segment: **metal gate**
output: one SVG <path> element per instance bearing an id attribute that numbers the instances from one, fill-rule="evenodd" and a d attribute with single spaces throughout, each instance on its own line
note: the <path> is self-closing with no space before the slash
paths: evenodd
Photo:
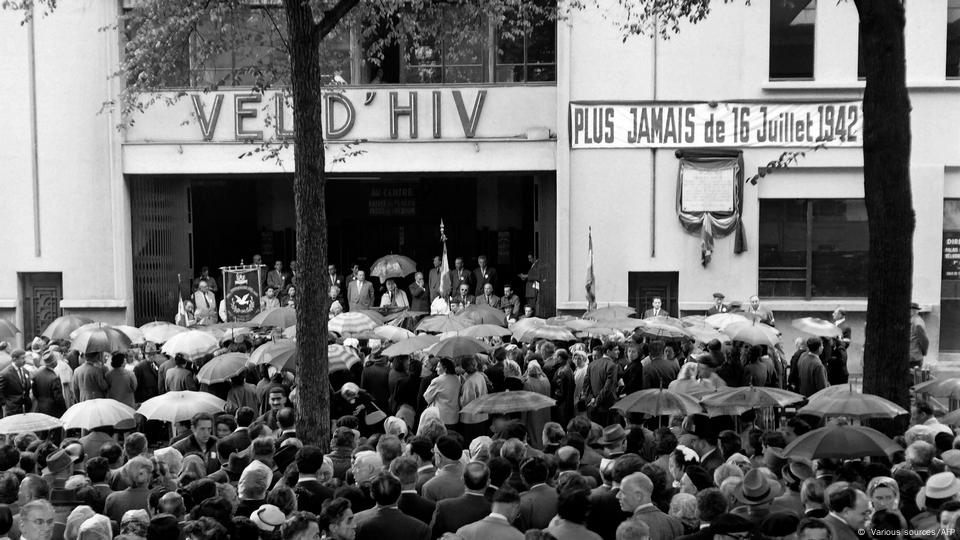
<path id="1" fill-rule="evenodd" d="M 21 294 L 23 309 L 23 334 L 25 345 L 36 336 L 40 334 L 52 321 L 61 315 L 60 304 L 62 297 L 62 274 L 58 273 L 20 273 Z"/>

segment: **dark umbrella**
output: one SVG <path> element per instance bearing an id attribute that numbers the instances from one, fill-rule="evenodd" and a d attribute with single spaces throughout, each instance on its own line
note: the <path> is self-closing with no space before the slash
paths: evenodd
<path id="1" fill-rule="evenodd" d="M 129 337 L 119 330 L 107 325 L 103 325 L 96 328 L 89 328 L 79 333 L 71 342 L 70 348 L 84 354 L 89 354 L 105 352 L 124 351 L 128 349 L 131 345 L 131 341 Z"/>
<path id="2" fill-rule="evenodd" d="M 826 427 L 813 430 L 799 437 L 785 447 L 782 452 L 783 456 L 788 458 L 811 459 L 833 458 L 844 459 L 860 459 L 866 456 L 889 456 L 902 449 L 898 444 L 882 433 L 869 427 L 849 425 L 842 426 L 831 425 Z"/>
<path id="3" fill-rule="evenodd" d="M 71 332 L 84 325 L 93 322 L 92 320 L 84 317 L 79 317 L 71 315 L 65 315 L 58 318 L 51 322 L 43 332 L 42 335 L 52 340 L 64 339 L 68 339 Z"/>
<path id="4" fill-rule="evenodd" d="M 459 316 L 473 321 L 477 324 L 494 324 L 505 327 L 507 326 L 506 314 L 501 310 L 485 305 L 470 305 L 465 308 L 458 314 Z"/>

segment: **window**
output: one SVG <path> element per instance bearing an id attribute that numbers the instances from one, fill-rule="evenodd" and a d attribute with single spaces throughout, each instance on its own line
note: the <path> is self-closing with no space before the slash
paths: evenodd
<path id="1" fill-rule="evenodd" d="M 814 75 L 814 33 L 816 13 L 816 0 L 771 0 L 770 23 L 769 79 L 812 79 Z"/>
<path id="2" fill-rule="evenodd" d="M 960 328 L 960 274 L 956 254 L 956 242 L 960 241 L 960 199 L 944 199 L 943 250 L 943 260 L 941 290 L 940 321 L 940 329 Z M 940 352 L 960 352 L 960 332 L 941 332 Z"/>
<path id="3" fill-rule="evenodd" d="M 778 297 L 865 297 L 867 293 L 868 228 L 865 205 L 862 199 L 834 200 L 829 199 L 795 200 L 768 199 L 760 201 L 760 227 L 759 290 L 761 296 Z"/>
<path id="4" fill-rule="evenodd" d="M 960 77 L 960 0 L 948 0 L 947 17 L 946 58 L 946 77 L 951 78 L 955 78 Z"/>
<path id="5" fill-rule="evenodd" d="M 528 13 L 524 13 L 517 17 L 508 18 L 500 27 L 496 57 L 495 82 L 556 81 L 556 27 L 553 20 L 532 16 Z M 548 3 L 543 0 L 538 0 L 534 2 L 542 8 Z"/>

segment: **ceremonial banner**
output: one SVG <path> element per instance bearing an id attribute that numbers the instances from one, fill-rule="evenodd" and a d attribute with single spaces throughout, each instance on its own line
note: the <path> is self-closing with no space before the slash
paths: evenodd
<path id="1" fill-rule="evenodd" d="M 224 288 L 226 292 L 225 299 L 226 322 L 247 322 L 260 312 L 260 304 L 263 265 L 244 265 L 246 266 L 222 267 Z"/>
<path id="2" fill-rule="evenodd" d="M 659 148 L 728 147 L 810 147 L 822 144 L 829 147 L 862 147 L 862 101 L 835 101 L 811 103 L 752 102 L 570 102 L 568 126 L 571 148 Z"/>

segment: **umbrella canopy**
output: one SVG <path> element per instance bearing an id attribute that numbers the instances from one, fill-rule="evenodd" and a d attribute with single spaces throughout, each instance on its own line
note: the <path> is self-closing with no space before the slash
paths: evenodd
<path id="1" fill-rule="evenodd" d="M 246 327 L 238 327 L 236 328 L 227 328 L 222 330 L 222 332 L 218 338 L 220 343 L 223 343 L 227 341 L 235 341 L 239 338 L 253 333 L 253 329 Z"/>
<path id="2" fill-rule="evenodd" d="M 84 317 L 79 317 L 71 315 L 66 315 L 57 318 L 49 324 L 42 333 L 42 335 L 52 340 L 65 339 L 69 339 L 70 334 L 79 327 L 93 322 L 92 320 Z"/>
<path id="3" fill-rule="evenodd" d="M 636 313 L 636 309 L 625 306 L 607 306 L 585 312 L 582 318 L 598 321 L 610 320 L 611 319 L 625 318 Z"/>
<path id="4" fill-rule="evenodd" d="M 203 365 L 200 369 L 197 375 L 197 379 L 200 383 L 209 384 L 224 382 L 241 373 L 245 370 L 249 360 L 249 356 L 239 352 L 233 352 L 220 355 L 215 357 Z"/>
<path id="5" fill-rule="evenodd" d="M 361 310 L 353 310 L 352 312 L 366 315 L 368 317 L 378 326 L 384 325 L 389 317 L 376 310 L 371 309 L 367 310 L 359 309 Z M 399 313 L 389 316 L 392 317 L 404 312 L 397 312 Z M 423 313 L 421 312 L 415 312 L 418 313 Z"/>
<path id="6" fill-rule="evenodd" d="M 173 357 L 180 354 L 188 360 L 195 360 L 213 352 L 219 347 L 219 343 L 217 339 L 209 333 L 197 330 L 191 330 L 174 335 L 168 339 L 161 349 L 164 354 Z"/>
<path id="7" fill-rule="evenodd" d="M 263 311 L 251 319 L 246 325 L 252 327 L 274 327 L 285 328 L 296 324 L 297 319 L 295 309 L 291 307 L 281 307 L 277 308 L 271 308 Z"/>
<path id="8" fill-rule="evenodd" d="M 683 328 L 686 326 L 682 320 L 680 319 L 664 315 L 659 315 L 661 316 L 649 317 L 642 319 L 645 323 L 655 322 L 659 322 L 665 324 L 671 325 L 676 327 Z"/>
<path id="9" fill-rule="evenodd" d="M 165 393 L 150 399 L 143 403 L 136 412 L 150 420 L 159 420 L 169 422 L 179 422 L 189 420 L 196 414 L 203 412 L 214 413 L 222 411 L 227 402 L 207 392 L 187 391 L 175 391 Z"/>
<path id="10" fill-rule="evenodd" d="M 880 432 L 868 427 L 851 425 L 841 426 L 831 425 L 827 427 L 815 429 L 799 437 L 785 447 L 782 452 L 784 457 L 806 460 L 828 458 L 851 459 L 859 459 L 868 456 L 889 456 L 902 449 L 898 444 Z"/>
<path id="11" fill-rule="evenodd" d="M 779 333 L 773 328 L 762 323 L 754 322 L 747 322 L 745 323 L 735 323 L 726 326 L 720 330 L 725 333 L 734 341 L 738 341 L 755 345 L 763 345 L 773 347 L 779 342 Z"/>
<path id="12" fill-rule="evenodd" d="M 11 322 L 5 319 L 0 319 L 0 340 L 14 340 L 17 334 L 22 332 Z"/>
<path id="13" fill-rule="evenodd" d="M 430 346 L 426 351 L 439 357 L 452 358 L 456 358 L 464 356 L 471 356 L 478 353 L 485 353 L 489 352 L 489 347 L 480 341 L 474 338 L 457 336 L 444 339 Z"/>
<path id="14" fill-rule="evenodd" d="M 258 365 L 268 364 L 280 369 L 294 370 L 298 353 L 296 341 L 292 340 L 281 339 L 266 343 L 257 348 L 250 356 L 249 361 Z"/>
<path id="15" fill-rule="evenodd" d="M 507 391 L 491 393 L 481 396 L 473 400 L 461 409 L 461 413 L 472 414 L 486 413 L 495 414 L 506 414 L 516 412 L 531 411 L 546 408 L 555 405 L 555 400 L 537 392 L 525 391 Z"/>
<path id="16" fill-rule="evenodd" d="M 423 350 L 435 344 L 440 340 L 436 335 L 425 335 L 416 336 L 397 343 L 386 348 L 382 353 L 384 356 L 391 357 L 407 355 Z"/>
<path id="17" fill-rule="evenodd" d="M 645 321 L 639 319 L 627 318 L 619 318 L 615 319 L 599 320 L 595 326 L 600 327 L 606 327 L 616 329 L 625 332 L 632 332 L 636 329 L 645 326 Z"/>
<path id="18" fill-rule="evenodd" d="M 694 398 L 686 394 L 665 389 L 646 389 L 629 394 L 618 401 L 610 408 L 627 413 L 645 413 L 653 416 L 698 414 L 702 412 L 702 407 Z"/>
<path id="19" fill-rule="evenodd" d="M 166 342 L 174 335 L 188 331 L 187 328 L 163 321 L 156 321 L 146 324 L 140 327 L 145 339 L 153 343 L 162 344 Z"/>
<path id="20" fill-rule="evenodd" d="M 777 388 L 748 386 L 750 387 L 741 387 L 729 388 L 704 397 L 701 402 L 706 408 L 715 407 L 728 407 L 732 406 L 753 408 L 764 407 L 784 407 L 790 404 L 796 403 L 805 399 L 803 395 Z"/>
<path id="21" fill-rule="evenodd" d="M 597 325 L 596 321 L 588 320 L 568 315 L 566 316 L 560 316 L 552 317 L 546 320 L 546 325 L 563 326 L 571 330 L 582 330 L 593 327 Z"/>
<path id="22" fill-rule="evenodd" d="M 281 334 L 283 338 L 292 339 L 296 339 L 297 332 L 296 331 L 296 324 L 285 329 Z"/>
<path id="23" fill-rule="evenodd" d="M 396 313 L 391 314 L 384 318 L 385 320 L 382 324 L 387 324 L 408 329 L 414 329 L 418 321 L 430 313 L 421 311 L 402 310 Z"/>
<path id="24" fill-rule="evenodd" d="M 938 398 L 960 398 L 960 377 L 951 377 L 953 378 L 939 379 L 935 378 L 913 386 L 913 390 L 918 393 L 923 393 Z"/>
<path id="25" fill-rule="evenodd" d="M 134 421 L 135 410 L 128 406 L 116 400 L 107 398 L 96 398 L 80 402 L 73 405 L 62 415 L 61 420 L 65 429 L 84 429 L 89 430 L 103 426 L 108 426 L 112 427 L 122 422 L 129 422 Z"/>
<path id="26" fill-rule="evenodd" d="M 370 266 L 370 275 L 375 276 L 381 279 L 404 277 L 416 272 L 416 263 L 411 259 L 402 255 L 391 254 L 378 259 Z"/>
<path id="27" fill-rule="evenodd" d="M 538 325 L 524 331 L 520 336 L 521 341 L 529 342 L 538 339 L 545 339 L 553 341 L 574 341 L 577 339 L 570 330 L 564 327 L 549 325 Z"/>
<path id="28" fill-rule="evenodd" d="M 691 326 L 686 328 L 692 337 L 699 342 L 704 343 L 708 343 L 715 339 L 723 343 L 728 342 L 731 340 L 729 336 L 711 327 L 699 326 Z"/>
<path id="29" fill-rule="evenodd" d="M 424 318 L 418 325 L 415 331 L 438 333 L 463 330 L 476 324 L 471 320 L 454 315 L 437 315 Z"/>
<path id="30" fill-rule="evenodd" d="M 798 414 L 804 414 L 827 417 L 843 416 L 860 420 L 874 418 L 892 418 L 909 413 L 908 411 L 896 404 L 879 396 L 857 392 L 848 386 L 848 388 L 834 391 L 815 400 L 811 398 L 808 405 L 798 410 Z"/>
<path id="31" fill-rule="evenodd" d="M 805 318 L 794 319 L 791 324 L 796 329 L 815 336 L 826 337 L 842 337 L 842 330 L 834 323 L 819 318 L 811 317 L 803 317 Z"/>
<path id="32" fill-rule="evenodd" d="M 373 331 L 376 336 L 387 341 L 398 342 L 416 335 L 413 332 L 397 326 L 387 325 L 383 325 L 375 328 Z"/>
<path id="33" fill-rule="evenodd" d="M 45 431 L 55 429 L 63 426 L 63 422 L 59 419 L 45 414 L 32 412 L 12 415 L 0 419 L 0 434 L 6 435 L 20 433 Z"/>
<path id="34" fill-rule="evenodd" d="M 139 345 L 143 345 L 146 341 L 144 334 L 139 328 L 133 326 L 123 325 L 115 325 L 114 328 L 125 334 L 130 340 L 132 345 L 138 346 Z"/>
<path id="35" fill-rule="evenodd" d="M 328 345 L 328 372 L 347 370 L 356 362 L 360 360 L 354 353 L 342 345 L 336 344 Z"/>
<path id="36" fill-rule="evenodd" d="M 700 315 L 690 315 L 688 316 L 684 316 L 679 319 L 683 325 L 687 327 L 700 326 L 712 326 L 706 322 L 706 316 Z"/>
<path id="37" fill-rule="evenodd" d="M 71 342 L 70 348 L 85 354 L 120 351 L 126 351 L 131 345 L 131 340 L 122 332 L 110 326 L 99 323 L 97 327 L 89 327 L 79 332 Z"/>
<path id="38" fill-rule="evenodd" d="M 460 317 L 468 319 L 472 321 L 476 324 L 490 324 L 499 325 L 503 327 L 507 326 L 506 314 L 501 310 L 485 305 L 478 305 L 474 304 L 466 307 L 458 314 Z"/>
<path id="39" fill-rule="evenodd" d="M 836 385 L 829 386 L 813 394 L 807 398 L 809 402 L 822 398 L 824 396 L 828 396 L 832 394 L 845 391 L 849 389 L 850 385 L 848 384 L 838 384 Z"/>
<path id="40" fill-rule="evenodd" d="M 612 328 L 598 326 L 575 332 L 578 337 L 589 337 L 602 338 L 618 334 L 622 334 L 622 331 Z"/>
<path id="41" fill-rule="evenodd" d="M 738 313 L 719 313 L 713 315 L 707 316 L 704 320 L 706 323 L 715 328 L 723 330 L 728 325 L 736 323 L 751 322 L 745 315 Z"/>
<path id="42" fill-rule="evenodd" d="M 475 338 L 500 337 L 510 335 L 512 332 L 510 330 L 497 325 L 485 324 L 472 326 L 462 330 L 453 332 L 446 332 L 440 335 L 441 339 L 454 336 L 459 336 Z"/>
<path id="43" fill-rule="evenodd" d="M 643 324 L 639 331 L 645 335 L 677 339 L 683 337 L 691 337 L 690 331 L 683 327 L 682 324 L 677 325 L 671 322 L 658 320 L 662 318 L 650 318 L 642 320 Z"/>
<path id="44" fill-rule="evenodd" d="M 950 426 L 960 426 L 960 409 L 949 412 L 938 419 L 939 422 Z"/>
<path id="45" fill-rule="evenodd" d="M 380 325 L 368 315 L 360 312 L 355 311 L 338 314 L 328 322 L 328 330 L 342 335 L 346 333 L 359 333 L 368 330 L 372 330 Z"/>

